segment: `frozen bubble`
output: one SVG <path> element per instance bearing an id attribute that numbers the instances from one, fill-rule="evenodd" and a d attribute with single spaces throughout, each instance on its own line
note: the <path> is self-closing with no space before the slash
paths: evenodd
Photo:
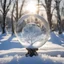
<path id="1" fill-rule="evenodd" d="M 50 30 L 49 31 L 49 26 L 47 21 L 42 17 L 38 15 L 24 15 L 24 17 L 23 15 L 15 25 L 15 31 L 16 35 L 18 38 L 18 39 L 22 45 L 26 47 L 27 48 L 37 48 L 42 46 L 48 39 Z"/>

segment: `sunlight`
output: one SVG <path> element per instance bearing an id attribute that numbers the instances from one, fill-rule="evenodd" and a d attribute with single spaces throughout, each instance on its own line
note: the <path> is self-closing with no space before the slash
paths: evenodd
<path id="1" fill-rule="evenodd" d="M 37 10 L 37 7 L 35 2 L 34 1 L 30 1 L 29 5 L 28 3 L 26 7 L 27 12 L 29 12 L 31 14 L 36 14 Z"/>

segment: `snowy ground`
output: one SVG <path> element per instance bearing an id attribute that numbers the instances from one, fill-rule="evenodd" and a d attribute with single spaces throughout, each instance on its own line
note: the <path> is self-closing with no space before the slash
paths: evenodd
<path id="1" fill-rule="evenodd" d="M 39 56 L 34 57 L 36 56 L 30 57 L 25 57 L 26 52 L 27 52 L 25 48 L 24 49 L 22 45 L 20 45 L 20 44 L 15 36 L 12 36 L 9 34 L 6 35 L 6 34 L 1 35 L 3 34 L 0 34 L 0 64 L 64 64 L 64 33 L 60 35 L 59 35 L 56 33 L 51 33 L 51 36 L 48 42 L 46 42 L 46 44 L 40 48 L 39 48 L 38 52 Z"/>

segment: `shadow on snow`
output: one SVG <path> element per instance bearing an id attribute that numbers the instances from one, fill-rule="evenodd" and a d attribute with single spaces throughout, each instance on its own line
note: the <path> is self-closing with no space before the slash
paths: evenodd
<path id="1" fill-rule="evenodd" d="M 14 35 L 9 37 L 7 40 L 1 40 L 7 35 L 5 34 L 1 35 L 0 36 L 0 50 L 6 50 L 14 48 L 22 48 L 23 47 L 18 41 L 16 42 L 11 41 L 15 36 Z M 6 38 L 5 37 L 5 39 L 6 39 Z"/>

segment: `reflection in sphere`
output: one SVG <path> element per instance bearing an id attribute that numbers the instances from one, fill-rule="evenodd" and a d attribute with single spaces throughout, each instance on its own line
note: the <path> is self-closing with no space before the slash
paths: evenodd
<path id="1" fill-rule="evenodd" d="M 24 47 L 29 48 L 38 48 L 42 46 L 48 39 L 49 37 L 49 32 L 50 32 L 48 23 L 49 22 L 45 21 L 45 19 L 38 15 L 25 15 L 21 17 L 17 23 L 16 21 L 15 28 L 15 33 L 18 38 L 19 41 Z"/>

